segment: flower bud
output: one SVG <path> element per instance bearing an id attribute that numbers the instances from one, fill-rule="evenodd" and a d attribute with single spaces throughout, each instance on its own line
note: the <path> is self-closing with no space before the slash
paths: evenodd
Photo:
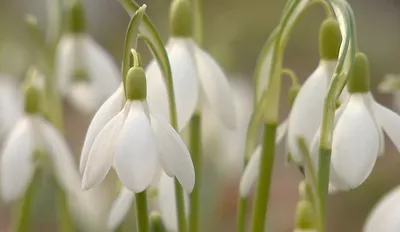
<path id="1" fill-rule="evenodd" d="M 319 37 L 319 48 L 320 58 L 326 60 L 337 60 L 340 48 L 342 38 L 338 22 L 336 20 L 329 18 L 331 19 L 326 19 L 322 24 L 320 28 Z"/>
<path id="2" fill-rule="evenodd" d="M 355 54 L 354 63 L 352 71 L 349 75 L 348 84 L 348 91 L 351 93 L 365 93 L 370 91 L 370 78 L 369 63 L 368 59 L 366 55 L 360 52 L 359 52 Z"/>
<path id="3" fill-rule="evenodd" d="M 132 100 L 145 100 L 147 95 L 146 78 L 144 70 L 140 67 L 133 67 L 131 68 L 130 68 L 127 74 L 125 87 L 127 99 Z"/>
<path id="4" fill-rule="evenodd" d="M 172 36 L 179 37 L 188 37 L 192 36 L 193 18 L 192 10 L 192 6 L 190 2 L 190 0 L 174 0 L 171 5 L 170 14 L 170 28 Z"/>
<path id="5" fill-rule="evenodd" d="M 302 200 L 297 204 L 296 213 L 296 228 L 299 229 L 314 229 L 315 227 L 316 222 L 316 218 L 314 210 L 312 205 L 309 201 L 303 200 Z"/>
<path id="6" fill-rule="evenodd" d="M 67 14 L 66 21 L 67 25 L 66 26 L 68 31 L 74 33 L 80 33 L 85 31 L 86 27 L 85 19 L 84 10 L 83 4 L 79 1 L 73 1 L 75 2 L 71 5 Z"/>
<path id="7" fill-rule="evenodd" d="M 153 232 L 165 232 L 167 231 L 162 221 L 160 214 L 157 212 L 155 211 L 151 213 L 150 218 L 150 231 Z"/>

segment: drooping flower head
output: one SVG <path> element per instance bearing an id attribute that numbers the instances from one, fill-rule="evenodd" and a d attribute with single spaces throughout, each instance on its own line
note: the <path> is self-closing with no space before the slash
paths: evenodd
<path id="1" fill-rule="evenodd" d="M 170 18 L 170 26 L 172 35 L 166 47 L 171 66 L 177 110 L 178 126 L 180 130 L 185 127 L 196 110 L 201 110 L 203 100 L 208 101 L 212 109 L 224 125 L 231 129 L 235 129 L 236 125 L 236 117 L 233 99 L 230 87 L 226 77 L 223 71 L 215 60 L 205 51 L 199 47 L 191 37 L 192 33 L 192 7 L 189 0 L 174 0 L 172 4 Z M 154 59 L 149 65 L 146 70 L 148 81 L 148 96 L 149 106 L 152 112 L 169 120 L 169 110 L 167 98 L 167 91 L 160 68 Z"/>
<path id="2" fill-rule="evenodd" d="M 124 186 L 135 193 L 144 191 L 154 178 L 160 165 L 169 176 L 175 176 L 187 192 L 191 192 L 194 186 L 194 169 L 189 152 L 179 135 L 164 119 L 152 114 L 147 105 L 146 97 L 147 93 L 146 86 L 146 77 L 144 71 L 139 67 L 133 67 L 128 72 L 125 84 L 125 91 L 121 86 L 111 98 L 106 101 L 96 114 L 88 130 L 81 156 L 81 167 L 83 171 L 83 189 L 89 189 L 104 179 L 112 166 Z M 123 109 L 121 111 L 121 99 L 126 99 Z"/>
<path id="3" fill-rule="evenodd" d="M 74 164 L 73 156 L 63 137 L 54 126 L 43 118 L 40 111 L 41 93 L 43 90 L 40 83 L 42 83 L 41 76 L 34 72 L 25 89 L 25 99 L 24 104 L 25 110 L 25 114 L 19 118 L 16 124 L 7 137 L 3 147 L 0 162 L 0 188 L 2 198 L 7 202 L 16 200 L 24 195 L 33 178 L 37 168 L 41 168 L 44 160 L 49 162 L 60 185 L 67 193 L 75 193 L 79 189 L 80 181 L 79 176 Z"/>
<path id="4" fill-rule="evenodd" d="M 303 161 L 302 155 L 297 143 L 297 140 L 299 136 L 304 138 L 307 144 L 311 144 L 312 140 L 320 125 L 322 120 L 323 107 L 325 96 L 327 93 L 330 81 L 335 69 L 341 41 L 341 36 L 338 22 L 332 19 L 328 19 L 321 25 L 319 39 L 320 49 L 320 56 L 321 58 L 318 66 L 314 72 L 310 75 L 302 86 L 295 99 L 288 118 L 288 146 L 291 157 L 296 163 L 302 163 Z"/>
<path id="5" fill-rule="evenodd" d="M 76 107 L 83 112 L 88 113 L 94 113 L 102 103 L 106 99 L 117 89 L 119 81 L 119 71 L 113 60 L 113 58 L 86 33 L 86 28 L 83 7 L 81 1 L 75 1 L 70 7 L 67 16 L 67 32 L 61 38 L 57 47 L 56 54 L 56 72 L 58 88 L 65 97 Z"/>

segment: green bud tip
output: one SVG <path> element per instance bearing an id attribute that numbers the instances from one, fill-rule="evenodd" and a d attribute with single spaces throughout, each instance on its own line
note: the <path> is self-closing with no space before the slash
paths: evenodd
<path id="1" fill-rule="evenodd" d="M 370 77 L 369 62 L 367 57 L 364 53 L 358 52 L 357 52 L 355 56 L 353 67 L 353 68 L 349 75 L 348 84 L 348 91 L 351 93 L 365 93 L 370 91 Z"/>
<path id="2" fill-rule="evenodd" d="M 289 103 L 289 107 L 292 107 L 294 102 L 297 95 L 300 90 L 301 86 L 297 84 L 296 85 L 292 85 L 289 91 L 289 95 L 288 97 Z"/>
<path id="3" fill-rule="evenodd" d="M 29 114 L 31 114 L 38 113 L 40 110 L 39 104 L 40 100 L 40 91 L 33 85 L 26 85 L 24 91 L 24 95 L 25 99 L 24 104 L 25 112 Z"/>
<path id="4" fill-rule="evenodd" d="M 296 213 L 296 228 L 299 229 L 315 229 L 316 219 L 312 204 L 308 201 L 302 200 L 297 204 Z"/>
<path id="5" fill-rule="evenodd" d="M 72 5 L 70 6 L 69 11 L 67 15 L 67 21 L 66 19 L 67 27 L 68 31 L 74 33 L 81 33 L 85 31 L 86 29 L 86 25 L 83 4 L 79 1 L 73 1 Z"/>
<path id="6" fill-rule="evenodd" d="M 130 68 L 127 74 L 126 81 L 126 87 L 125 85 L 127 99 L 132 100 L 145 100 L 147 95 L 146 78 L 145 73 L 143 69 L 139 67 L 132 67 L 134 68 Z"/>
<path id="7" fill-rule="evenodd" d="M 170 14 L 170 28 L 172 36 L 179 37 L 191 37 L 192 35 L 193 20 L 192 13 L 192 7 L 190 1 L 191 0 L 174 0 L 171 5 Z"/>
<path id="8" fill-rule="evenodd" d="M 161 216 L 159 212 L 153 211 L 150 215 L 150 231 L 153 232 L 165 232 L 167 231 L 162 221 L 162 220 Z"/>
<path id="9" fill-rule="evenodd" d="M 337 21 L 331 18 L 325 20 L 322 24 L 320 28 L 319 37 L 319 51 L 321 59 L 328 60 L 336 60 L 338 57 L 339 52 L 342 38 L 339 25 Z"/>

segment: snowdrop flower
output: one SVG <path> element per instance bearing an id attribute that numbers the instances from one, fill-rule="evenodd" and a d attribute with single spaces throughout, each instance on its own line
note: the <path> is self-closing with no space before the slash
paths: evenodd
<path id="1" fill-rule="evenodd" d="M 330 182 L 331 192 L 348 190 L 357 187 L 365 181 L 370 174 L 375 164 L 377 158 L 383 151 L 384 146 L 383 133 L 384 131 L 395 145 L 398 150 L 400 150 L 400 117 L 392 111 L 376 102 L 373 98 L 370 92 L 369 77 L 369 64 L 366 56 L 360 52 L 355 55 L 354 67 L 348 83 L 349 98 L 345 105 L 337 110 L 335 117 L 336 122 L 333 134 Z M 319 152 L 312 152 L 313 155 Z"/>
<path id="2" fill-rule="evenodd" d="M 91 123 L 87 136 L 82 153 L 81 163 L 84 167 L 82 189 L 89 189 L 103 180 L 113 165 L 119 178 L 125 187 L 136 193 L 144 191 L 155 177 L 160 163 L 164 171 L 170 176 L 175 176 L 187 192 L 191 192 L 194 186 L 194 169 L 189 152 L 181 138 L 173 128 L 161 118 L 154 115 L 149 111 L 146 100 L 146 79 L 144 71 L 138 67 L 133 67 L 128 71 L 126 82 L 126 103 L 122 110 L 114 116 L 100 129 L 111 115 L 105 110 L 110 109 L 114 110 L 121 107 L 120 102 L 116 101 L 122 98 L 123 91 L 119 90 L 101 107 Z M 112 108 L 109 103 L 117 103 Z"/>
<path id="3" fill-rule="evenodd" d="M 381 199 L 371 212 L 367 219 L 362 232 L 375 232 L 379 231 L 386 232 L 396 232 L 400 231 L 400 186 L 391 191 Z"/>
<path id="4" fill-rule="evenodd" d="M 170 177 L 163 171 L 159 180 L 156 186 L 157 192 L 157 205 L 160 211 L 162 220 L 166 228 L 170 231 L 177 231 L 178 227 L 177 226 L 176 208 L 175 191 L 174 179 Z M 126 188 L 122 188 L 118 196 L 112 205 L 108 220 L 107 225 L 110 230 L 114 230 L 122 223 L 130 209 L 135 199 L 134 193 Z M 188 214 L 188 204 L 186 204 L 186 211 Z M 189 201 L 185 201 L 186 203 Z"/>
<path id="5" fill-rule="evenodd" d="M 332 19 L 327 19 L 322 25 L 320 31 L 320 53 L 321 59 L 318 66 L 302 86 L 294 102 L 288 118 L 288 134 L 287 139 L 288 149 L 291 155 L 291 157 L 295 162 L 300 164 L 303 162 L 302 155 L 297 143 L 297 138 L 300 136 L 304 138 L 307 144 L 311 144 L 312 140 L 322 121 L 323 107 L 325 96 L 327 93 L 331 77 L 333 75 L 336 65 L 341 39 L 340 29 L 337 22 Z"/>
<path id="6" fill-rule="evenodd" d="M 116 90 L 119 84 L 119 71 L 111 56 L 90 37 L 85 31 L 83 7 L 79 1 L 75 1 L 71 8 L 68 20 L 69 26 L 69 32 L 61 38 L 56 51 L 56 73 L 59 91 L 77 108 L 84 113 L 90 113 L 95 112 L 102 103 L 106 99 Z"/>
<path id="7" fill-rule="evenodd" d="M 0 184 L 1 196 L 7 203 L 16 200 L 24 195 L 33 177 L 39 161 L 39 157 L 35 157 L 35 151 L 43 149 L 51 162 L 56 177 L 61 185 L 67 193 L 73 193 L 80 185 L 79 176 L 74 164 L 73 156 L 62 136 L 53 125 L 46 121 L 40 114 L 39 110 L 40 92 L 38 86 L 35 86 L 35 82 L 28 84 L 25 90 L 25 113 L 18 121 L 11 131 L 4 143 L 0 160 Z"/>
<path id="8" fill-rule="evenodd" d="M 2 141 L 6 135 L 15 124 L 22 114 L 23 109 L 22 98 L 22 92 L 13 78 L 2 74 L 0 74 L 0 141 Z"/>
<path id="9" fill-rule="evenodd" d="M 217 63 L 208 53 L 201 49 L 191 37 L 192 21 L 191 7 L 189 0 L 174 0 L 171 9 L 171 29 L 172 35 L 166 47 L 171 65 L 173 80 L 176 103 L 179 131 L 186 126 L 196 110 L 201 110 L 203 100 L 207 101 L 211 106 L 213 110 L 223 124 L 228 128 L 235 129 L 236 125 L 236 118 L 234 104 L 230 86 L 224 73 Z M 148 79 L 148 100 L 151 111 L 158 115 L 162 116 L 168 120 L 169 116 L 169 109 L 167 99 L 167 90 L 159 67 L 154 59 L 149 65 L 146 71 Z"/>

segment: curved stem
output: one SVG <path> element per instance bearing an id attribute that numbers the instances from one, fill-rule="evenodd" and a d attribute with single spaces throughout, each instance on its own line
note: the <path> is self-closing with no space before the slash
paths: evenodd
<path id="1" fill-rule="evenodd" d="M 201 167 L 202 169 L 201 160 L 201 119 L 200 115 L 196 114 L 192 117 L 190 124 L 190 151 L 193 163 L 195 170 L 195 186 L 191 195 L 190 204 L 189 227 L 189 232 L 196 232 L 201 231 L 199 228 L 200 200 L 201 178 Z"/>
<path id="2" fill-rule="evenodd" d="M 138 232 L 150 232 L 149 225 L 149 220 L 148 213 L 147 202 L 146 189 L 145 191 L 138 193 L 135 194 L 136 200 L 136 208 L 137 222 Z"/>
<path id="3" fill-rule="evenodd" d="M 288 68 L 284 68 L 286 69 L 282 69 L 282 75 L 286 74 L 286 75 L 290 77 L 292 86 L 299 85 L 298 82 L 297 77 L 294 71 Z"/>
<path id="4" fill-rule="evenodd" d="M 334 13 L 330 5 L 327 1 L 328 0 L 314 0 L 310 3 L 315 4 L 321 4 L 321 5 L 324 9 L 327 16 L 328 17 L 334 17 Z"/>

